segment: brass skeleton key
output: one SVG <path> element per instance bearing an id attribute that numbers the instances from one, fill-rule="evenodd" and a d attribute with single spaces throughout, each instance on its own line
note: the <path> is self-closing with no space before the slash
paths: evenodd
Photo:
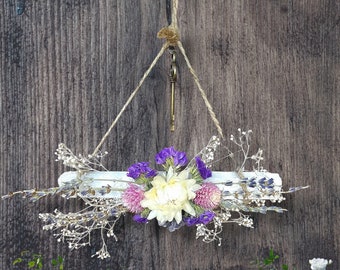
<path id="1" fill-rule="evenodd" d="M 175 86 L 177 79 L 177 75 L 176 56 L 176 52 L 174 48 L 175 47 L 170 47 L 169 49 L 171 56 L 170 76 L 171 89 L 170 106 L 170 131 L 172 131 L 172 133 L 175 129 Z"/>

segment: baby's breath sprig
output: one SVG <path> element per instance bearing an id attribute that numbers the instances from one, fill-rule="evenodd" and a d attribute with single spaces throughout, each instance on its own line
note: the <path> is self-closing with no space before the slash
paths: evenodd
<path id="1" fill-rule="evenodd" d="M 238 218 L 231 218 L 231 212 L 225 209 L 225 211 L 218 212 L 214 213 L 216 214 L 213 220 L 212 224 L 200 224 L 196 225 L 196 239 L 203 237 L 203 242 L 209 243 L 214 241 L 218 241 L 218 246 L 221 246 L 222 237 L 218 235 L 221 234 L 223 230 L 223 223 L 236 223 L 241 226 L 253 228 L 253 220 L 246 215 L 240 212 L 238 212 L 239 216 Z"/>
<path id="2" fill-rule="evenodd" d="M 117 241 L 117 237 L 114 233 L 114 226 L 122 214 L 126 212 L 120 200 L 113 199 L 93 198 L 83 198 L 87 206 L 86 208 L 81 211 L 74 213 L 69 213 L 65 214 L 56 209 L 53 213 L 45 213 L 39 214 L 40 219 L 47 224 L 43 226 L 44 230 L 60 231 L 54 234 L 58 241 L 59 242 L 67 242 L 70 249 L 77 249 L 91 244 L 91 233 L 95 230 L 100 230 L 102 238 L 102 248 L 92 256 L 97 256 L 102 259 L 109 257 L 105 240 L 105 236 L 112 237 Z"/>
<path id="3" fill-rule="evenodd" d="M 250 136 L 252 132 L 252 130 L 244 131 L 239 128 L 238 130 L 239 134 L 238 138 L 237 138 L 233 135 L 230 136 L 230 140 L 239 147 L 241 152 L 243 155 L 243 160 L 241 164 L 237 169 L 240 176 L 242 176 L 242 173 L 245 169 L 246 160 L 251 159 L 251 157 L 249 157 L 250 145 Z"/>
<path id="4" fill-rule="evenodd" d="M 261 163 L 264 159 L 262 155 L 263 154 L 263 150 L 259 148 L 256 154 L 252 155 L 251 158 L 255 162 L 255 166 L 253 168 L 254 171 L 258 171 L 261 172 L 266 171 L 261 164 Z"/>
<path id="5" fill-rule="evenodd" d="M 192 167 L 195 163 L 195 157 L 200 157 L 203 162 L 205 163 L 208 168 L 211 168 L 214 160 L 215 158 L 215 153 L 217 149 L 221 144 L 220 139 L 219 137 L 214 135 L 214 136 L 211 137 L 207 145 L 197 154 L 195 156 L 189 163 L 187 166 L 188 167 Z"/>
<path id="6" fill-rule="evenodd" d="M 214 217 L 213 222 L 214 225 L 212 229 L 209 229 L 207 225 L 203 224 L 199 224 L 195 226 L 197 226 L 196 233 L 196 239 L 203 237 L 202 241 L 206 243 L 209 243 L 214 241 L 218 241 L 218 246 L 221 246 L 222 237 L 219 236 L 220 232 L 221 234 L 223 230 L 222 222 L 221 221 L 218 217 Z"/>
<path id="7" fill-rule="evenodd" d="M 214 156 L 215 152 L 220 145 L 220 139 L 216 136 L 212 136 L 207 145 L 205 148 L 203 148 L 199 154 L 200 155 L 203 162 L 207 164 L 207 167 L 211 167 L 212 166 L 211 164 L 214 159 Z"/>
<path id="8" fill-rule="evenodd" d="M 64 165 L 75 169 L 79 172 L 95 171 L 99 169 L 107 171 L 107 170 L 101 162 L 101 159 L 109 153 L 107 152 L 98 152 L 97 154 L 93 155 L 89 155 L 85 156 L 81 154 L 75 155 L 65 144 L 61 143 L 60 143 L 55 153 L 57 157 L 56 161 L 63 161 Z"/>

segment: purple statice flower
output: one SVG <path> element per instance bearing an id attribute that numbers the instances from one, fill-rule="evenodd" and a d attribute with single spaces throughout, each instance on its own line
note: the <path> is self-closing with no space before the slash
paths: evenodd
<path id="1" fill-rule="evenodd" d="M 187 217 L 183 218 L 184 223 L 188 226 L 192 226 L 198 224 L 199 222 L 199 218 L 197 217 L 189 216 L 191 217 Z"/>
<path id="2" fill-rule="evenodd" d="M 138 223 L 142 223 L 144 224 L 148 222 L 148 219 L 144 217 L 143 217 L 139 214 L 137 214 L 133 216 L 133 220 Z"/>
<path id="3" fill-rule="evenodd" d="M 202 224 L 206 225 L 212 221 L 215 215 L 215 213 L 211 211 L 206 211 L 197 217 L 192 216 L 183 218 L 184 223 L 188 226 L 194 226 L 192 225 Z"/>
<path id="4" fill-rule="evenodd" d="M 137 179 L 143 176 L 147 178 L 152 178 L 157 175 L 157 171 L 154 170 L 149 167 L 149 163 L 147 162 L 138 162 L 140 163 L 136 163 L 129 167 L 128 170 L 127 176 L 133 178 L 133 179 Z"/>
<path id="5" fill-rule="evenodd" d="M 198 170 L 200 174 L 203 179 L 206 179 L 212 176 L 212 172 L 211 171 L 201 159 L 200 157 L 196 157 L 195 159 L 196 161 L 196 165 Z"/>
<path id="6" fill-rule="evenodd" d="M 155 157 L 155 160 L 157 164 L 164 164 L 166 163 L 168 159 L 173 159 L 174 165 L 177 166 L 184 166 L 186 165 L 188 161 L 185 152 L 180 152 L 174 149 L 174 147 L 167 147 L 169 148 L 165 148 L 158 153 Z"/>
<path id="7" fill-rule="evenodd" d="M 157 164 L 162 164 L 166 163 L 166 160 L 173 157 L 176 153 L 177 152 L 174 148 L 174 147 L 163 148 L 155 157 L 155 160 Z"/>
<path id="8" fill-rule="evenodd" d="M 186 153 L 184 152 L 180 152 L 178 151 L 173 158 L 174 158 L 174 165 L 177 166 L 185 166 L 188 162 L 186 155 Z"/>
<path id="9" fill-rule="evenodd" d="M 211 211 L 207 211 L 205 212 L 198 217 L 199 221 L 199 223 L 206 225 L 206 224 L 210 223 L 213 219 L 215 215 L 215 213 Z"/>

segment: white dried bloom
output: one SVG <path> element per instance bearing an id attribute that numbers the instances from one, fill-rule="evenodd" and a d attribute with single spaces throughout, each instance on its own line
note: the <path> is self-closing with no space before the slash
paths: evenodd
<path id="1" fill-rule="evenodd" d="M 311 263 L 311 269 L 314 270 L 325 270 L 327 266 L 328 265 L 332 263 L 332 260 L 329 260 L 321 258 L 314 258 L 310 260 L 309 261 L 310 265 Z"/>

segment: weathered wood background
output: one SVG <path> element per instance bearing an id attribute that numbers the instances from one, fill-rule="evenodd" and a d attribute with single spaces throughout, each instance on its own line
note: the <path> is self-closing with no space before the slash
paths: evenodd
<path id="1" fill-rule="evenodd" d="M 204 1 L 180 0 L 178 17 L 182 41 L 221 122 L 224 132 L 228 136 L 237 132 L 237 128 L 253 129 L 253 148 L 261 146 L 265 152 L 265 167 L 271 171 L 280 173 L 286 186 L 312 185 L 309 190 L 286 196 L 287 200 L 282 205 L 290 211 L 284 214 L 254 215 L 255 229 L 242 228 L 237 225 L 224 225 L 222 247 L 214 243 L 207 244 L 195 239 L 195 229 L 187 228 L 171 233 L 152 222 L 145 226 L 134 223 L 128 214 L 117 226 L 118 242 L 109 242 L 110 259 L 100 261 L 91 257 L 100 243 L 94 241 L 93 246 L 70 252 L 65 244 L 56 242 L 51 233 L 42 230 L 42 224 L 38 218 L 38 212 L 50 212 L 57 208 L 65 212 L 78 210 L 81 202 L 59 198 L 47 198 L 34 205 L 18 198 L 1 202 L 0 269 L 13 269 L 12 262 L 24 249 L 43 254 L 46 260 L 61 255 L 65 258 L 65 269 L 251 269 L 249 261 L 265 256 L 270 248 L 280 254 L 281 262 L 300 270 L 309 269 L 308 260 L 314 257 L 333 259 L 334 263 L 327 269 L 340 269 L 339 138 L 340 32 L 340 2 L 320 0 L 240 1 L 208 0 Z M 20 189 L 56 186 L 58 177 L 66 168 L 55 162 L 54 152 L 59 142 L 65 142 L 75 153 L 89 153 L 93 150 L 157 53 L 163 41 L 156 39 L 156 32 L 167 24 L 165 1 L 101 0 L 27 0 L 24 15 L 16 15 L 16 0 L 7 0 L 0 3 L 0 143 L 1 157 L 0 170 L 1 194 Z M 113 170 L 124 170 L 134 162 L 152 160 L 155 153 L 164 147 L 172 145 L 192 155 L 203 147 L 215 130 L 182 57 L 178 55 L 179 77 L 176 100 L 176 132 L 169 132 L 169 89 L 168 76 L 170 60 L 167 52 L 161 59 L 103 147 L 111 154 L 106 160 L 106 166 Z M 219 170 L 231 170 L 221 163 Z"/>

